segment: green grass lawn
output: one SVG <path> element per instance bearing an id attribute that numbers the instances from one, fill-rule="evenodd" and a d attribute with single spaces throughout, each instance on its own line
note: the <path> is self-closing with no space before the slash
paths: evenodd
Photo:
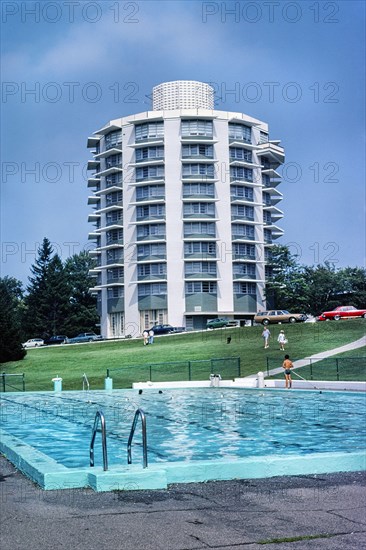
<path id="1" fill-rule="evenodd" d="M 225 357 L 241 357 L 241 376 L 253 374 L 261 370 L 265 371 L 268 357 L 272 368 L 282 364 L 284 353 L 280 351 L 276 340 L 280 330 L 284 329 L 289 342 L 286 351 L 295 360 L 351 342 L 364 336 L 366 331 L 366 320 L 354 320 L 324 323 L 310 323 L 291 325 L 274 325 L 269 328 L 272 335 L 270 349 L 264 350 L 261 336 L 262 326 L 215 330 L 156 337 L 153 345 L 143 347 L 142 339 L 138 339 L 40 348 L 28 350 L 27 356 L 21 361 L 2 364 L 2 373 L 25 373 L 26 390 L 53 390 L 52 378 L 59 374 L 63 379 L 63 390 L 82 389 L 82 374 L 87 373 L 91 389 L 103 389 L 107 369 L 124 369 L 119 372 L 110 374 L 115 380 L 114 387 L 131 387 L 132 381 L 149 379 L 148 365 L 165 362 L 191 361 Z M 206 366 L 193 367 L 193 379 L 207 379 L 209 375 Z M 161 367 L 162 377 L 173 379 L 175 375 L 173 366 L 168 369 Z M 144 371 L 136 366 L 147 365 Z M 228 345 L 226 340 L 229 335 L 232 339 Z M 183 369 L 178 369 L 181 374 Z"/>

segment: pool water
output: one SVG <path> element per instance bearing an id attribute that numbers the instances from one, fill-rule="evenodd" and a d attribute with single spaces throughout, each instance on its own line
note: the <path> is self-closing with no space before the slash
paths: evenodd
<path id="1" fill-rule="evenodd" d="M 304 455 L 316 453 L 339 452 L 351 453 L 366 450 L 366 395 L 358 393 L 296 391 L 244 390 L 209 388 L 205 389 L 163 390 L 144 390 L 142 394 L 135 390 L 45 393 L 2 394 L 0 411 L 3 430 L 68 468 L 83 468 L 89 466 L 89 448 L 92 428 L 96 411 L 103 410 L 106 421 L 109 466 L 127 464 L 127 443 L 135 410 L 140 407 L 146 414 L 149 464 L 225 459 L 230 460 L 251 457 Z M 141 428 L 138 424 L 133 444 L 133 463 L 142 462 Z M 102 464 L 100 437 L 98 433 L 95 448 L 95 464 Z"/>

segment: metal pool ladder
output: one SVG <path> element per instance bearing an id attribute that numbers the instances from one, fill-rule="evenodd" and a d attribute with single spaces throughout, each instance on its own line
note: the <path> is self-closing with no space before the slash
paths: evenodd
<path id="1" fill-rule="evenodd" d="M 86 373 L 83 374 L 82 383 L 83 387 L 83 391 L 85 391 L 85 388 L 88 392 L 89 390 L 89 383 Z"/>
<path id="2" fill-rule="evenodd" d="M 106 425 L 104 413 L 100 410 L 96 412 L 92 434 L 90 445 L 90 466 L 94 468 L 94 446 L 99 420 L 101 425 L 102 441 L 103 463 L 103 467 L 104 471 L 108 470 L 107 446 L 106 437 Z"/>
<path id="3" fill-rule="evenodd" d="M 145 412 L 140 408 L 136 410 L 133 421 L 128 441 L 127 451 L 128 459 L 128 464 L 132 464 L 132 457 L 131 448 L 132 442 L 136 427 L 139 416 L 141 417 L 142 431 L 143 456 L 143 468 L 147 468 L 148 464 L 147 455 L 147 444 L 146 423 L 146 419 Z"/>

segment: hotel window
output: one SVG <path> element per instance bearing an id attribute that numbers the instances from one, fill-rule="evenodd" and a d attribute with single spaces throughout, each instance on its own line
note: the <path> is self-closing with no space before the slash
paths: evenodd
<path id="1" fill-rule="evenodd" d="M 123 211 L 120 210 L 116 211 L 109 213 L 106 214 L 106 225 L 110 225 L 116 223 L 122 223 L 122 212 Z"/>
<path id="2" fill-rule="evenodd" d="M 271 243 L 272 241 L 272 232 L 270 230 L 266 229 L 264 229 L 264 241 L 267 243 Z"/>
<path id="3" fill-rule="evenodd" d="M 164 185 L 150 185 L 148 186 L 138 187 L 136 190 L 136 196 L 137 200 L 147 199 L 149 198 L 153 199 L 157 197 L 162 199 L 165 195 L 165 190 Z"/>
<path id="4" fill-rule="evenodd" d="M 271 196 L 269 193 L 264 192 L 263 195 L 263 203 L 267 206 L 271 206 L 272 203 Z"/>
<path id="5" fill-rule="evenodd" d="M 234 275 L 247 276 L 255 276 L 255 265 L 253 264 L 239 263 L 234 263 L 233 266 L 233 271 Z"/>
<path id="6" fill-rule="evenodd" d="M 106 186 L 117 185 L 123 184 L 122 183 L 122 173 L 120 172 L 109 175 L 109 176 L 106 177 Z"/>
<path id="7" fill-rule="evenodd" d="M 255 295 L 256 293 L 256 284 L 254 283 L 240 282 L 234 282 L 233 285 L 233 290 L 235 294 L 246 294 Z"/>
<path id="8" fill-rule="evenodd" d="M 229 150 L 230 155 L 230 159 L 240 160 L 250 162 L 252 162 L 252 151 L 245 149 L 237 147 L 230 147 L 230 152 Z"/>
<path id="9" fill-rule="evenodd" d="M 186 215 L 197 214 L 201 214 L 213 216 L 215 215 L 215 204 L 213 203 L 184 203 L 183 208 L 183 214 Z"/>
<path id="10" fill-rule="evenodd" d="M 105 161 L 106 169 L 108 169 L 114 167 L 120 167 L 122 163 L 122 155 L 120 154 L 116 154 L 108 156 Z"/>
<path id="11" fill-rule="evenodd" d="M 253 180 L 253 170 L 251 169 L 239 166 L 231 166 L 230 169 L 230 176 L 231 180 L 239 180 L 252 182 Z"/>
<path id="12" fill-rule="evenodd" d="M 203 273 L 212 275 L 216 276 L 217 272 L 216 266 L 216 262 L 199 262 L 195 261 L 197 262 L 186 262 L 185 265 L 185 275 L 199 274 Z"/>
<path id="13" fill-rule="evenodd" d="M 142 264 L 138 265 L 138 274 L 140 277 L 153 276 L 162 276 L 166 275 L 166 264 L 164 263 L 158 263 L 154 264 Z"/>
<path id="14" fill-rule="evenodd" d="M 217 294 L 217 283 L 212 281 L 196 281 L 192 282 L 186 282 L 185 289 L 185 293 L 187 294 L 200 293 L 206 293 Z"/>
<path id="15" fill-rule="evenodd" d="M 107 231 L 106 234 L 106 239 L 107 245 L 115 242 L 122 241 L 123 241 L 123 231 L 122 229 L 120 230 L 115 230 Z"/>
<path id="16" fill-rule="evenodd" d="M 107 288 L 107 295 L 108 299 L 115 298 L 120 298 L 124 297 L 124 287 L 120 286 L 116 287 L 113 287 Z"/>
<path id="17" fill-rule="evenodd" d="M 136 218 L 137 220 L 146 218 L 147 217 L 161 217 L 165 215 L 165 205 L 158 204 L 158 205 L 154 204 L 153 205 L 139 206 L 137 206 L 136 211 Z"/>
<path id="18" fill-rule="evenodd" d="M 148 244 L 138 245 L 137 248 L 137 257 L 140 258 L 148 256 L 159 256 L 161 257 L 166 255 L 166 247 L 165 243 L 161 243 L 157 244 Z"/>
<path id="19" fill-rule="evenodd" d="M 106 202 L 107 206 L 112 204 L 121 203 L 122 201 L 122 191 L 120 191 L 116 192 L 108 193 L 106 196 Z"/>
<path id="20" fill-rule="evenodd" d="M 260 144 L 263 143 L 267 143 L 269 141 L 269 137 L 267 133 L 260 131 L 260 138 L 259 142 Z"/>
<path id="21" fill-rule="evenodd" d="M 250 201 L 253 201 L 253 189 L 248 187 L 237 185 L 232 185 L 231 188 L 231 196 L 236 198 L 243 199 Z"/>
<path id="22" fill-rule="evenodd" d="M 215 236 L 215 223 L 211 222 L 185 222 L 184 225 L 184 235 L 197 234 L 205 234 L 213 236 Z"/>
<path id="23" fill-rule="evenodd" d="M 143 283 L 138 285 L 138 295 L 139 297 L 155 295 L 166 295 L 167 293 L 167 284 L 165 283 Z"/>
<path id="24" fill-rule="evenodd" d="M 236 139 L 250 143 L 251 143 L 251 128 L 252 127 L 241 124 L 233 123 L 229 123 L 229 138 L 232 139 Z"/>
<path id="25" fill-rule="evenodd" d="M 182 148 L 182 158 L 189 158 L 193 156 L 211 158 L 213 158 L 213 145 L 193 144 L 184 144 Z"/>
<path id="26" fill-rule="evenodd" d="M 164 129 L 163 122 L 148 122 L 150 123 L 137 124 L 135 127 L 135 140 L 140 141 L 146 139 L 159 138 L 163 137 L 164 133 Z"/>
<path id="27" fill-rule="evenodd" d="M 105 148 L 106 150 L 117 146 L 120 146 L 122 142 L 122 130 L 119 130 L 111 132 L 105 136 Z"/>
<path id="28" fill-rule="evenodd" d="M 214 177 L 214 165 L 212 164 L 183 164 L 182 173 L 184 178 L 186 176 L 191 176 L 202 175 L 210 177 Z"/>
<path id="29" fill-rule="evenodd" d="M 136 150 L 136 162 L 151 159 L 151 160 L 156 159 L 160 159 L 164 158 L 164 147 L 162 146 L 156 146 L 154 147 L 146 147 L 139 149 Z"/>
<path id="30" fill-rule="evenodd" d="M 252 226 L 241 224 L 232 224 L 232 231 L 233 237 L 239 237 L 247 238 L 253 240 L 254 238 L 254 227 Z"/>
<path id="31" fill-rule="evenodd" d="M 182 130 L 182 136 L 203 136 L 212 137 L 213 133 L 213 121 L 202 120 L 198 119 L 199 120 L 183 120 L 181 128 Z"/>
<path id="32" fill-rule="evenodd" d="M 273 223 L 272 222 L 271 212 L 264 211 L 263 214 L 263 219 L 264 223 L 269 224 Z"/>
<path id="33" fill-rule="evenodd" d="M 185 242 L 184 247 L 184 251 L 185 255 L 197 254 L 208 255 L 216 255 L 216 242 Z"/>
<path id="34" fill-rule="evenodd" d="M 193 195 L 201 195 L 210 196 L 214 197 L 215 192 L 214 189 L 214 184 L 212 183 L 184 183 L 183 188 L 183 197 Z"/>
<path id="35" fill-rule="evenodd" d="M 255 246 L 253 245 L 249 245 L 240 243 L 233 243 L 232 249 L 233 251 L 233 255 L 237 257 L 244 257 L 250 259 L 255 259 Z"/>
<path id="36" fill-rule="evenodd" d="M 147 225 L 142 225 L 137 227 L 137 237 L 140 238 L 152 236 L 165 236 L 165 224 L 151 224 Z"/>
<path id="37" fill-rule="evenodd" d="M 109 269 L 107 270 L 107 274 L 108 280 L 123 279 L 124 275 L 124 269 L 122 268 L 112 268 L 114 269 Z"/>
<path id="38" fill-rule="evenodd" d="M 254 220 L 254 208 L 250 206 L 240 205 L 232 205 L 231 209 L 232 215 L 232 216 L 237 217 L 244 218 L 250 220 Z"/>
<path id="39" fill-rule="evenodd" d="M 136 168 L 136 181 L 140 181 L 145 179 L 162 178 L 164 177 L 164 167 L 163 165 L 159 165 L 157 166 L 147 166 L 139 168 Z"/>

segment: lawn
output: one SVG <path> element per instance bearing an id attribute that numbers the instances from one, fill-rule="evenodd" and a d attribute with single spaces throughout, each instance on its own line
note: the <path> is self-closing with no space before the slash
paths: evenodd
<path id="1" fill-rule="evenodd" d="M 115 380 L 114 387 L 131 387 L 131 382 L 138 379 L 149 380 L 148 365 L 166 362 L 184 362 L 227 357 L 240 357 L 241 375 L 243 376 L 266 370 L 267 357 L 272 366 L 281 366 L 284 354 L 279 349 L 276 341 L 279 331 L 283 328 L 289 341 L 286 351 L 295 360 L 351 342 L 365 336 L 366 321 L 362 319 L 323 323 L 310 323 L 291 325 L 274 325 L 269 328 L 272 334 L 270 348 L 264 351 L 261 335 L 262 326 L 215 330 L 155 337 L 154 345 L 143 346 L 142 339 L 135 339 L 40 348 L 28 350 L 26 357 L 22 361 L 3 363 L 1 371 L 7 373 L 25 373 L 26 390 L 53 390 L 52 378 L 58 375 L 63 378 L 63 390 L 81 389 L 83 372 L 87 374 L 91 389 L 103 389 L 107 369 L 124 369 L 111 375 Z M 207 365 L 192 365 L 192 379 L 207 379 L 209 374 Z M 174 379 L 174 365 L 160 368 L 166 378 Z M 231 343 L 227 344 L 227 336 L 231 336 Z M 184 377 L 188 377 L 186 367 Z M 140 365 L 146 366 L 141 370 Z M 183 369 L 178 369 L 181 374 Z"/>

